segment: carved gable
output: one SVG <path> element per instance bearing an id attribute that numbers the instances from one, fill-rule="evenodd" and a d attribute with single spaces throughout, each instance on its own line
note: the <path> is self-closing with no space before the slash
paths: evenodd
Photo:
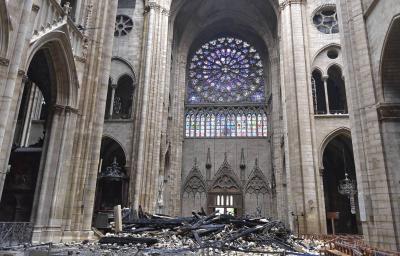
<path id="1" fill-rule="evenodd" d="M 258 162 L 256 158 L 255 166 L 250 175 L 248 181 L 246 185 L 246 193 L 251 194 L 266 194 L 270 192 L 270 188 L 268 184 L 267 180 L 265 176 L 262 172 L 258 165 Z"/>
<path id="2" fill-rule="evenodd" d="M 184 183 L 183 189 L 183 193 L 195 194 L 198 193 L 205 193 L 206 191 L 206 184 L 200 170 L 198 168 L 196 160 L 192 169 L 189 173 Z"/>
<path id="3" fill-rule="evenodd" d="M 240 191 L 241 189 L 240 182 L 227 160 L 226 154 L 225 152 L 225 157 L 224 161 L 219 169 L 215 175 L 214 181 L 212 186 L 212 190 L 221 190 Z"/>

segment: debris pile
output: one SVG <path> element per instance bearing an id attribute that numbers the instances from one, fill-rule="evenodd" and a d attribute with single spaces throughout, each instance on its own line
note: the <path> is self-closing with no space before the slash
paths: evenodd
<path id="1" fill-rule="evenodd" d="M 119 233 L 108 233 L 98 241 L 103 245 L 135 246 L 139 251 L 145 255 L 202 255 L 205 251 L 216 253 L 220 255 L 231 252 L 235 252 L 241 255 L 276 253 L 289 254 L 318 254 L 318 248 L 323 245 L 312 241 L 308 242 L 300 239 L 296 239 L 281 221 L 264 218 L 240 218 L 229 215 L 220 215 L 216 212 L 206 215 L 203 210 L 198 213 L 193 212 L 193 217 L 172 217 L 160 215 L 152 215 L 144 213 L 139 209 L 139 218 L 124 222 L 123 231 Z"/>

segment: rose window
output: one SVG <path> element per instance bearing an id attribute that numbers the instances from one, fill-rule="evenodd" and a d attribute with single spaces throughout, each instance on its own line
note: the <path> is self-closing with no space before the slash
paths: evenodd
<path id="1" fill-rule="evenodd" d="M 313 20 L 314 25 L 315 25 L 320 32 L 327 34 L 332 34 L 337 33 L 339 32 L 338 21 L 337 17 L 336 8 L 332 6 L 329 6 L 322 9 L 314 15 Z"/>
<path id="2" fill-rule="evenodd" d="M 205 103 L 225 103 L 248 102 L 264 102 L 264 89 L 263 64 L 260 56 L 256 49 L 248 43 L 240 39 L 231 37 L 221 37 L 203 44 L 193 55 L 189 64 L 188 101 L 189 104 Z"/>
<path id="3" fill-rule="evenodd" d="M 114 36 L 117 37 L 118 37 L 126 35 L 133 29 L 133 22 L 131 18 L 125 15 L 117 15 L 116 18 Z"/>

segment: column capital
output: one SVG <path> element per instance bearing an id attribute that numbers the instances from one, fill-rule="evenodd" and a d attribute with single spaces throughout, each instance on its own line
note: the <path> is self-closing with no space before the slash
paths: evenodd
<path id="1" fill-rule="evenodd" d="M 328 80 L 329 76 L 328 75 L 324 75 L 321 77 L 324 82 Z"/>
<path id="2" fill-rule="evenodd" d="M 280 10 L 282 10 L 286 8 L 286 7 L 291 5 L 294 4 L 301 4 L 307 0 L 280 0 L 279 3 Z"/>
<path id="3" fill-rule="evenodd" d="M 119 84 L 113 84 L 115 83 L 111 84 L 112 89 L 116 89 L 118 85 Z"/>
<path id="4" fill-rule="evenodd" d="M 156 2 L 150 1 L 146 3 L 145 9 L 145 13 L 149 12 L 152 9 L 156 11 L 158 11 L 165 15 L 169 15 L 169 10 L 158 3 Z"/>

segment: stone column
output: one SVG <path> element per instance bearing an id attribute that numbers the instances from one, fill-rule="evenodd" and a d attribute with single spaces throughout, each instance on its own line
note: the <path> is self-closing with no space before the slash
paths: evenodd
<path id="1" fill-rule="evenodd" d="M 281 42 L 280 40 L 282 66 L 281 75 L 282 96 L 285 127 L 285 153 L 286 157 L 287 189 L 289 208 L 288 212 L 291 226 L 295 224 L 291 213 L 299 216 L 300 233 L 319 233 L 321 229 L 319 219 L 320 218 L 317 208 L 319 206 L 318 199 L 318 191 L 316 187 L 316 174 L 317 170 L 313 157 L 313 147 L 311 125 L 312 102 L 310 102 L 310 71 L 308 68 L 308 52 L 306 52 L 306 31 L 304 25 L 308 17 L 305 13 L 305 7 L 302 0 L 280 0 L 281 22 Z"/>
<path id="2" fill-rule="evenodd" d="M 28 41 L 26 38 L 26 34 L 29 27 L 30 18 L 30 14 L 32 10 L 32 4 L 33 0 L 26 0 L 21 7 L 22 11 L 21 18 L 19 21 L 19 25 L 16 29 L 16 34 L 15 43 L 13 46 L 12 57 L 9 62 L 7 60 L 8 70 L 7 78 L 2 79 L 2 83 L 0 89 L 0 148 L 1 150 L 0 155 L 4 156 L 9 154 L 10 147 L 3 147 L 3 143 L 10 136 L 5 132 L 13 124 L 8 121 L 12 120 L 14 111 L 10 111 L 12 110 L 13 99 L 18 98 L 14 93 L 16 88 L 18 85 L 18 75 L 22 56 L 25 51 L 24 49 Z M 3 175 L 6 171 L 8 159 L 0 159 L 0 174 Z M 3 184 L 3 179 L 0 179 L 0 194 L 2 191 Z"/>
<path id="3" fill-rule="evenodd" d="M 117 85 L 118 84 L 113 84 L 111 86 L 112 88 L 111 95 L 110 103 L 109 116 L 111 120 L 113 116 L 113 109 L 114 103 L 115 93 Z"/>
<path id="4" fill-rule="evenodd" d="M 328 89 L 327 84 L 328 76 L 324 76 L 322 77 L 324 84 L 324 91 L 326 106 L 326 114 L 330 114 L 329 98 L 328 93 Z"/>
<path id="5" fill-rule="evenodd" d="M 142 109 L 140 115 L 140 128 L 139 132 L 136 171 L 136 176 L 134 200 L 133 206 L 137 209 L 140 204 L 145 211 L 152 212 L 156 211 L 159 163 L 159 152 L 161 144 L 162 117 L 162 113 L 164 102 L 166 81 L 166 77 L 168 32 L 168 9 L 154 1 L 147 1 L 146 6 L 144 36 L 144 48 L 142 77 L 140 81 L 142 89 Z"/>
<path id="6" fill-rule="evenodd" d="M 62 235 L 63 206 L 66 199 L 69 194 L 70 187 L 68 181 L 71 170 L 70 165 L 72 153 L 72 142 L 70 139 L 73 135 L 75 131 L 75 118 L 70 118 L 77 114 L 77 110 L 62 106 L 55 105 L 52 110 L 50 123 L 47 129 L 49 134 L 43 147 L 42 160 L 38 177 L 40 186 L 36 188 L 34 204 L 32 211 L 33 213 L 31 219 L 35 224 L 32 241 L 58 241 Z"/>
<path id="7" fill-rule="evenodd" d="M 388 111 L 381 107 L 380 96 L 376 93 L 382 89 L 379 79 L 374 79 L 373 64 L 375 60 L 371 60 L 370 36 L 367 32 L 363 10 L 363 2 L 359 0 L 337 0 L 339 20 L 341 31 L 341 38 L 345 68 L 346 86 L 345 84 L 350 119 L 354 157 L 356 172 L 359 208 L 364 238 L 371 245 L 396 251 L 400 250 L 400 241 L 398 194 L 393 190 L 399 187 L 398 181 L 391 176 L 393 172 L 398 173 L 398 166 L 393 166 L 391 171 L 390 165 L 397 163 L 393 160 L 398 158 L 398 145 L 389 149 L 385 149 L 385 137 L 392 141 L 395 137 L 387 138 L 389 131 L 385 130 L 385 120 L 383 113 L 390 113 L 387 120 L 391 120 L 390 115 L 398 112 L 392 109 Z"/>

